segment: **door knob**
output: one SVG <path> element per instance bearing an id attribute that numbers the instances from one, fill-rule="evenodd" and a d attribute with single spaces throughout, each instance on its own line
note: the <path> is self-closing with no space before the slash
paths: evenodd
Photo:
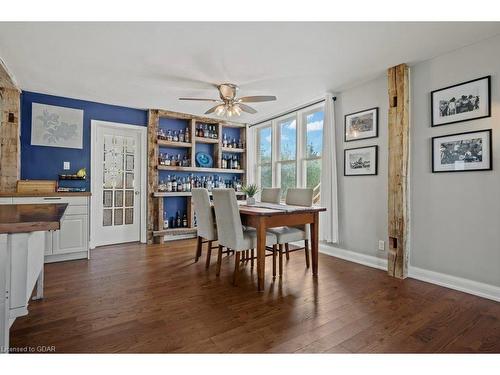
<path id="1" fill-rule="evenodd" d="M 140 193 L 140 191 L 135 191 L 135 195 L 139 195 Z"/>

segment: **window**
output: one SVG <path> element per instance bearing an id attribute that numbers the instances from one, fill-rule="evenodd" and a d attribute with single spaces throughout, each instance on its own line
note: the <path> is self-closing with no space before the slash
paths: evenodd
<path id="1" fill-rule="evenodd" d="M 290 118 L 285 119 L 278 122 L 279 140 L 280 150 L 279 155 L 279 159 L 277 162 L 277 185 L 282 187 L 282 197 L 284 198 L 286 194 L 286 190 L 290 187 L 296 187 L 297 185 L 296 181 L 297 177 L 296 170 L 297 131 L 297 122 L 295 116 Z"/>
<path id="2" fill-rule="evenodd" d="M 291 187 L 309 187 L 314 189 L 314 203 L 319 201 L 324 113 L 323 112 L 323 104 L 301 110 L 277 119 L 258 127 L 256 133 L 257 157 L 257 184 L 263 187 L 280 186 L 283 191 L 283 199 L 286 194 L 286 190 Z"/>
<path id="3" fill-rule="evenodd" d="M 270 125 L 265 127 L 260 128 L 257 132 L 257 162 L 258 172 L 257 174 L 260 187 L 272 187 L 272 129 Z"/>

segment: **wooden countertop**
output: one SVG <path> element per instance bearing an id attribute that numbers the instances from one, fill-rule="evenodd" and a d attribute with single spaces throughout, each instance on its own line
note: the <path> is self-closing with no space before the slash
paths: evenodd
<path id="1" fill-rule="evenodd" d="M 7 192 L 0 192 L 0 197 L 64 197 L 62 196 L 70 197 L 87 196 L 91 196 L 91 192 L 64 192 L 42 193 L 29 193 Z"/>
<path id="2" fill-rule="evenodd" d="M 28 232 L 41 231 L 56 230 L 60 229 L 60 221 L 68 205 L 66 204 L 22 204 L 20 205 L 15 204 L 11 205 L 4 205 L 0 206 L 0 234 L 23 233 Z"/>

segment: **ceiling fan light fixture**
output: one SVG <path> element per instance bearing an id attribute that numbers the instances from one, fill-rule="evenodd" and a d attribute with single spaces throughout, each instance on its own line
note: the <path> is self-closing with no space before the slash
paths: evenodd
<path id="1" fill-rule="evenodd" d="M 224 104 L 220 104 L 215 111 L 216 115 L 221 116 L 226 112 L 225 106 Z"/>

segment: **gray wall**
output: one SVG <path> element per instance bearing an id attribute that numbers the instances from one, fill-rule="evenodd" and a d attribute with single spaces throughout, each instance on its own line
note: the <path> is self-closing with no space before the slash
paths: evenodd
<path id="1" fill-rule="evenodd" d="M 335 104 L 337 130 L 336 128 L 337 143 L 338 182 L 339 222 L 339 247 L 350 250 L 374 256 L 385 256 L 385 253 L 377 251 L 378 245 L 378 240 L 385 240 L 387 236 L 387 223 L 388 219 L 387 196 L 387 122 L 388 105 L 386 76 L 379 78 L 361 86 L 340 93 Z M 344 115 L 379 106 L 379 137 L 365 140 L 344 142 Z M 344 149 L 361 147 L 378 145 L 378 176 L 344 176 Z"/>
<path id="2" fill-rule="evenodd" d="M 500 282 L 500 129 L 499 79 L 500 69 L 500 36 L 411 66 L 411 176 L 410 180 L 411 202 L 411 235 L 410 262 L 411 266 L 499 286 Z M 387 81 L 385 75 L 361 86 L 340 93 L 336 104 L 340 234 L 339 248 L 384 258 L 385 254 L 377 251 L 378 239 L 387 239 Z M 489 128 L 493 128 L 493 171 L 431 174 L 431 137 L 435 136 Z M 431 128 L 430 123 L 430 91 L 465 81 L 485 76 L 492 75 L 492 118 L 483 119 Z M 379 137 L 374 139 L 343 143 L 344 114 L 376 106 L 379 106 Z M 379 145 L 379 176 L 343 177 L 343 149 L 375 144 Z"/>
<path id="3" fill-rule="evenodd" d="M 411 195 L 412 213 L 411 217 L 412 243 L 410 262 L 412 266 L 500 286 L 500 107 L 499 103 L 500 37 L 491 39 L 415 65 L 411 70 L 412 99 L 411 164 L 412 172 Z M 431 174 L 431 137 L 435 136 L 493 128 L 493 171 Z M 430 91 L 491 74 L 492 108 L 492 118 L 482 119 L 430 128 Z"/>

